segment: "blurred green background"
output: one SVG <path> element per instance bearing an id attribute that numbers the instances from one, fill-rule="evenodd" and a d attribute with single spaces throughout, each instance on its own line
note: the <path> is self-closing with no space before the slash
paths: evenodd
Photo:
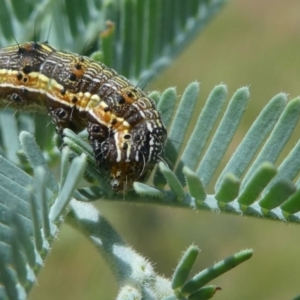
<path id="1" fill-rule="evenodd" d="M 217 213 L 122 203 L 98 201 L 96 205 L 128 243 L 154 263 L 157 272 L 169 277 L 175 267 L 181 252 L 193 243 L 199 246 L 201 251 L 195 270 L 198 271 L 242 249 L 253 248 L 255 253 L 252 259 L 212 282 L 223 288 L 214 299 L 291 299 L 300 293 L 300 255 L 299 226 L 245 217 L 239 217 Z M 250 86 L 251 100 L 239 131 L 226 154 L 228 158 L 249 127 L 255 117 L 272 96 L 280 92 L 288 92 L 290 99 L 299 96 L 300 89 L 300 2 L 295 0 L 286 1 L 272 0 L 238 0 L 230 2 L 178 59 L 154 81 L 147 86 L 148 90 L 163 90 L 170 86 L 176 86 L 180 95 L 188 83 L 195 80 L 201 82 L 201 95 L 198 105 L 198 113 L 211 89 L 217 84 L 223 82 L 228 85 L 229 95 L 242 86 Z M 41 271 L 37 286 L 31 291 L 30 300 L 71 299 L 75 300 L 114 299 L 117 293 L 117 286 L 107 265 L 92 246 L 83 236 L 65 224 L 53 245 L 53 249 L 46 261 L 46 267 Z M 294 145 L 299 135 L 298 130 L 289 145 Z"/>

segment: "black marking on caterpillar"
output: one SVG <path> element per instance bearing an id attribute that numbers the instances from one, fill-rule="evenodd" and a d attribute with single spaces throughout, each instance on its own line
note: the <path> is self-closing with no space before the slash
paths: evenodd
<path id="1" fill-rule="evenodd" d="M 125 78 L 103 64 L 86 57 L 71 53 L 58 51 L 46 43 L 29 42 L 24 44 L 8 47 L 0 50 L 0 100 L 0 106 L 8 105 L 17 109 L 38 112 L 47 112 L 52 118 L 58 134 L 62 134 L 63 128 L 69 128 L 77 133 L 87 127 L 91 144 L 98 164 L 104 167 L 109 171 L 111 178 L 111 185 L 114 190 L 119 191 L 131 187 L 133 182 L 137 180 L 142 181 L 146 179 L 155 165 L 162 157 L 167 133 L 155 104 L 142 90 L 134 86 Z"/>

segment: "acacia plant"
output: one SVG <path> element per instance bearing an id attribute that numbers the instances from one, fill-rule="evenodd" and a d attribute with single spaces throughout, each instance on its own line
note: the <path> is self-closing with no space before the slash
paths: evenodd
<path id="1" fill-rule="evenodd" d="M 191 245 L 184 253 L 178 263 L 172 278 L 168 279 L 157 274 L 150 262 L 128 245 L 91 203 L 96 200 L 155 204 L 197 210 L 206 210 L 295 222 L 299 222 L 300 196 L 300 180 L 294 182 L 300 171 L 300 141 L 295 145 L 277 169 L 274 164 L 291 135 L 300 117 L 300 98 L 288 102 L 285 93 L 274 96 L 257 117 L 214 183 L 214 193 L 208 193 L 207 189 L 237 129 L 249 99 L 249 91 L 246 87 L 238 89 L 230 98 L 224 84 L 215 86 L 206 101 L 191 134 L 187 137 L 187 129 L 198 99 L 199 83 L 193 82 L 186 88 L 177 107 L 177 96 L 175 88 L 168 88 L 163 93 L 153 92 L 149 95 L 156 103 L 168 131 L 164 160 L 158 164 L 148 182 L 135 182 L 133 191 L 126 191 L 126 196 L 113 192 L 107 182 L 107 175 L 97 166 L 85 131 L 78 135 L 66 128 L 62 142 L 56 135 L 53 126 L 48 126 L 50 119 L 39 115 L 13 111 L 4 106 L 0 118 L 0 231 L 0 299 L 25 299 L 36 282 L 44 261 L 62 224 L 67 222 L 84 234 L 107 261 L 119 287 L 117 299 L 210 299 L 220 287 L 207 283 L 253 256 L 251 250 L 243 250 L 189 277 L 199 251 L 196 245 Z M 41 41 L 49 39 L 58 48 L 78 53 L 83 51 L 113 68 L 139 86 L 144 79 L 149 80 L 174 60 L 178 53 L 198 34 L 223 6 L 225 0 L 149 0 L 35 1 L 26 1 L 20 6 L 17 0 L 1 3 L 0 39 L 1 47 L 30 40 Z M 60 166 L 59 178 L 52 173 L 55 167 Z"/>

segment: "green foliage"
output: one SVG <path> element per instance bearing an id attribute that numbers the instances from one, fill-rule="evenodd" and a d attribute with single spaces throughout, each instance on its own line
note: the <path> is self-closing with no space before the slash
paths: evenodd
<path id="1" fill-rule="evenodd" d="M 293 184 L 300 171 L 300 142 L 295 146 L 277 169 L 274 165 L 292 133 L 299 119 L 300 99 L 295 99 L 287 103 L 286 95 L 280 94 L 271 99 L 259 115 L 215 181 L 213 193 L 208 189 L 233 138 L 244 113 L 249 99 L 249 90 L 245 87 L 236 91 L 223 111 L 227 98 L 227 87 L 222 84 L 215 87 L 207 98 L 191 135 L 187 139 L 187 132 L 196 103 L 199 99 L 199 83 L 193 82 L 186 89 L 177 108 L 177 94 L 175 88 L 169 88 L 162 93 L 154 92 L 150 94 L 156 103 L 168 130 L 168 139 L 165 149 L 165 162 L 160 162 L 148 184 L 136 182 L 133 190 L 122 196 L 111 191 L 103 171 L 97 166 L 85 134 L 77 135 L 67 128 L 64 132 L 63 146 L 54 134 L 52 126 L 47 126 L 49 120 L 43 117 L 21 114 L 14 117 L 15 112 L 5 109 L 0 116 L 0 226 L 1 232 L 0 255 L 0 299 L 25 299 L 34 284 L 61 224 L 65 220 L 85 235 L 109 263 L 120 289 L 117 299 L 210 299 L 220 288 L 213 285 L 205 286 L 211 281 L 251 257 L 252 250 L 244 250 L 229 257 L 198 273 L 189 279 L 189 275 L 198 255 L 198 248 L 192 245 L 185 251 L 176 268 L 172 279 L 166 279 L 155 273 L 151 263 L 132 249 L 93 206 L 90 202 L 98 199 L 142 203 L 149 203 L 200 210 L 205 209 L 299 223 L 299 181 Z M 225 1 L 149 1 L 134 0 L 114 1 L 28 1 L 21 7 L 14 1 L 2 3 L 0 44 L 4 45 L 13 41 L 12 33 L 18 41 L 45 38 L 52 18 L 51 40 L 58 47 L 78 52 L 84 50 L 82 38 L 83 34 L 95 50 L 102 44 L 102 52 L 93 53 L 94 59 L 102 60 L 136 83 L 145 76 L 150 78 L 168 64 L 206 24 L 222 6 Z M 56 165 L 60 159 L 60 177 L 55 176 L 52 167 Z M 105 25 L 106 20 L 113 21 Z"/>
<path id="2" fill-rule="evenodd" d="M 183 143 L 183 137 L 187 135 L 186 131 L 190 121 L 186 112 L 186 106 L 189 101 L 193 103 L 198 99 L 199 85 L 194 82 L 188 86 L 181 99 L 172 122 L 169 127 L 170 137 L 167 142 L 165 158 L 166 162 L 160 162 L 153 181 L 154 187 L 141 183 L 134 183 L 135 193 L 129 193 L 123 201 L 145 201 L 149 203 L 157 203 L 197 209 L 208 209 L 247 215 L 295 222 L 299 222 L 298 215 L 298 202 L 295 198 L 299 194 L 293 181 L 300 172 L 300 165 L 291 163 L 291 157 L 300 156 L 297 145 L 293 148 L 288 156 L 283 161 L 277 170 L 274 164 L 295 127 L 300 114 L 296 115 L 299 99 L 297 98 L 287 103 L 283 94 L 274 97 L 261 112 L 220 174 L 214 186 L 214 193 L 209 193 L 207 186 L 212 180 L 216 170 L 219 166 L 243 116 L 249 97 L 248 88 L 242 88 L 235 92 L 228 104 L 219 123 L 217 117 L 221 115 L 222 110 L 213 111 L 217 104 L 226 100 L 226 89 L 224 85 L 216 86 L 211 92 L 199 117 L 196 125 L 187 143 Z M 92 155 L 90 146 L 69 130 L 65 130 L 65 136 L 64 141 L 75 155 L 81 154 Z M 164 101 L 175 102 L 177 98 L 176 92 L 171 91 L 173 99 L 170 99 L 170 89 L 163 93 L 157 105 L 164 107 Z M 124 195 L 110 194 L 109 186 L 102 186 L 101 194 L 109 195 L 110 200 L 118 200 Z M 88 170 L 96 170 L 96 164 L 91 155 L 89 162 Z M 208 119 L 212 122 L 202 127 L 201 134 L 199 124 Z M 277 134 L 282 132 L 286 133 L 274 144 L 274 136 L 279 138 Z M 102 175 L 96 175 L 97 185 L 101 184 Z M 205 154 L 197 153 L 195 149 L 206 149 Z M 219 124 L 214 134 L 211 128 Z M 294 121 L 290 122 L 283 122 L 287 118 Z M 265 137 L 265 132 L 269 133 L 269 138 Z M 271 154 L 265 157 L 267 152 Z M 288 207 L 288 211 L 282 209 Z M 272 150 L 269 143 L 273 145 Z M 262 155 L 265 159 L 261 160 Z M 260 150 L 257 144 L 261 146 Z"/>

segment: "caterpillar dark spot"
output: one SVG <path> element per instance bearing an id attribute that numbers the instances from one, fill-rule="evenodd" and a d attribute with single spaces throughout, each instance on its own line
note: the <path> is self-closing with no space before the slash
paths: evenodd
<path id="1" fill-rule="evenodd" d="M 166 130 L 161 120 L 161 115 L 157 110 L 153 101 L 140 89 L 134 86 L 125 78 L 103 64 L 82 56 L 57 50 L 46 43 L 29 42 L 24 44 L 8 47 L 0 50 L 0 106 L 8 105 L 17 109 L 36 112 L 46 112 L 51 116 L 57 132 L 61 134 L 66 127 L 77 133 L 86 128 L 88 132 L 91 145 L 98 164 L 109 171 L 111 179 L 111 186 L 116 192 L 131 187 L 135 180 L 144 181 L 163 154 L 163 149 L 167 134 Z"/>

